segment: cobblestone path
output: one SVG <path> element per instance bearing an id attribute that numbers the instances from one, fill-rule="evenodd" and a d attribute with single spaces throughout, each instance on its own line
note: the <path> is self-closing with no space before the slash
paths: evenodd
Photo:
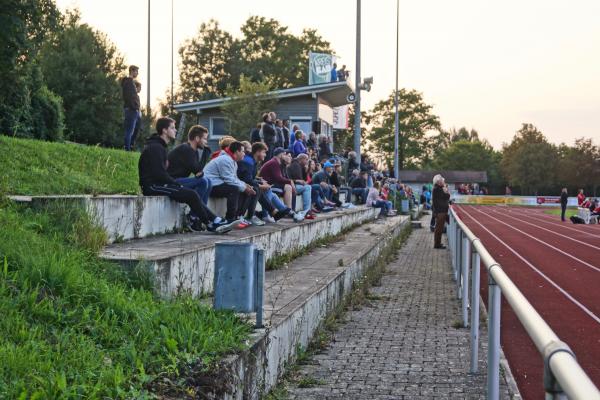
<path id="1" fill-rule="evenodd" d="M 469 329 L 452 327 L 460 320 L 460 304 L 455 295 L 455 285 L 452 279 L 449 254 L 448 250 L 433 250 L 433 235 L 425 228 L 414 230 L 394 261 L 389 264 L 380 286 L 372 288 L 371 292 L 377 298 L 359 310 L 349 311 L 328 347 L 300 368 L 298 379 L 287 388 L 290 399 L 484 399 L 486 387 L 485 364 L 487 332 L 483 326 L 480 333 L 480 375 L 469 375 Z M 502 398 L 511 398 L 503 378 L 501 384 Z M 299 383 L 313 382 L 310 387 L 298 387 Z"/>

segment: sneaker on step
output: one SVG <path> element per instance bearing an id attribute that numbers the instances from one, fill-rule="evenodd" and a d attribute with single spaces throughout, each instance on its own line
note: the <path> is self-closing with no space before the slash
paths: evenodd
<path id="1" fill-rule="evenodd" d="M 287 208 L 283 210 L 278 212 L 273 218 L 277 221 L 291 214 L 291 209 L 289 208 Z"/>
<path id="2" fill-rule="evenodd" d="M 306 214 L 305 219 L 308 220 L 312 220 L 316 219 L 316 215 L 311 213 L 307 213 L 309 214 Z"/>
<path id="3" fill-rule="evenodd" d="M 218 223 L 213 223 L 209 225 L 208 230 L 212 232 L 219 233 L 225 233 L 230 231 L 236 227 L 240 224 L 240 220 L 229 221 L 225 220 Z"/>
<path id="4" fill-rule="evenodd" d="M 255 215 L 252 217 L 250 221 L 252 224 L 253 225 L 260 226 L 264 226 L 265 224 L 265 222 L 263 221 Z"/>
<path id="5" fill-rule="evenodd" d="M 292 215 L 294 222 L 302 222 L 305 218 L 304 214 L 301 212 L 295 212 L 297 213 L 293 213 Z"/>
<path id="6" fill-rule="evenodd" d="M 271 215 L 267 213 L 265 217 L 263 218 L 263 222 L 270 223 L 276 223 L 276 220 Z"/>

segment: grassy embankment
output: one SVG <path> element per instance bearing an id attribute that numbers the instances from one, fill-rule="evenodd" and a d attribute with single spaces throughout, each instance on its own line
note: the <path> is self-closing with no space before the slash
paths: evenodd
<path id="1" fill-rule="evenodd" d="M 132 193 L 137 190 L 136 155 L 114 150 L 13 139 L 0 136 L 0 316 L 0 398 L 146 398 L 157 392 L 177 397 L 194 394 L 190 386 L 190 377 L 209 368 L 221 356 L 241 349 L 252 328 L 231 313 L 217 312 L 184 295 L 170 301 L 158 299 L 152 290 L 150 277 L 142 271 L 126 272 L 118 265 L 99 259 L 96 255 L 105 240 L 105 233 L 93 225 L 83 211 L 64 204 L 56 204 L 46 210 L 33 210 L 11 203 L 2 194 Z"/>

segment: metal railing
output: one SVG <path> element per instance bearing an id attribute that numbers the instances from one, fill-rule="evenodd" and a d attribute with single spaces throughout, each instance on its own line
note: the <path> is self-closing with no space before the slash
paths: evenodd
<path id="1" fill-rule="evenodd" d="M 451 255 L 454 278 L 457 283 L 457 296 L 462 302 L 462 322 L 464 327 L 470 326 L 471 348 L 470 374 L 478 372 L 479 317 L 480 275 L 481 262 L 487 268 L 489 289 L 488 294 L 488 348 L 487 399 L 499 400 L 500 365 L 500 319 L 501 295 L 503 294 L 544 360 L 544 372 L 543 381 L 547 399 L 570 399 L 600 400 L 600 392 L 578 363 L 574 354 L 566 343 L 562 342 L 524 296 L 489 253 L 481 242 L 451 209 L 449 213 L 450 219 L 447 233 Z M 471 295 L 469 299 L 469 279 L 471 275 Z M 469 304 L 471 313 L 469 322 Z"/>

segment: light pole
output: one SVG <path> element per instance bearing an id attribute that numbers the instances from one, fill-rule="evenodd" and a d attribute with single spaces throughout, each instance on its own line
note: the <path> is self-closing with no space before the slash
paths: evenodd
<path id="1" fill-rule="evenodd" d="M 361 124 L 360 97 L 361 75 L 360 71 L 361 57 L 361 0 L 357 0 L 356 25 L 356 54 L 355 77 L 355 105 L 354 112 L 355 110 L 354 133 L 354 150 L 357 155 L 357 161 L 360 165 L 361 159 L 360 148 Z"/>
<path id="2" fill-rule="evenodd" d="M 150 19 L 151 13 L 150 4 L 150 0 L 148 0 L 148 31 L 147 36 L 148 34 L 147 51 L 147 111 L 148 115 L 152 114 L 150 110 L 150 54 L 150 38 L 151 40 L 150 31 Z"/>
<path id="3" fill-rule="evenodd" d="M 171 0 L 171 94 L 170 111 L 173 115 L 174 97 L 174 83 L 173 85 L 174 80 L 173 75 L 174 77 L 174 0 Z"/>
<path id="4" fill-rule="evenodd" d="M 399 175 L 399 125 L 398 102 L 398 78 L 399 38 L 399 0 L 397 0 L 397 20 L 396 43 L 396 61 L 395 100 L 395 124 L 394 147 L 394 178 L 398 179 Z"/>

